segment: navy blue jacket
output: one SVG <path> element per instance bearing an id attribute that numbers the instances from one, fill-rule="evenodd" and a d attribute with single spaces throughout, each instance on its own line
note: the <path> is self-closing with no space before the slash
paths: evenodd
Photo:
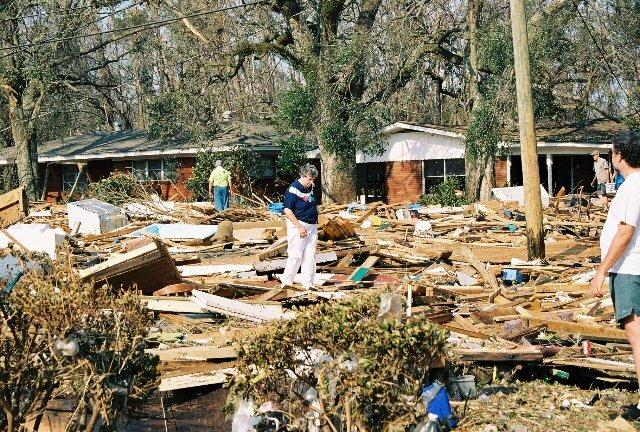
<path id="1" fill-rule="evenodd" d="M 288 188 L 289 189 L 285 192 L 284 207 L 290 209 L 294 214 L 298 220 L 311 224 L 317 224 L 318 218 L 317 202 L 313 191 L 313 187 L 309 188 L 305 188 L 298 179 Z"/>

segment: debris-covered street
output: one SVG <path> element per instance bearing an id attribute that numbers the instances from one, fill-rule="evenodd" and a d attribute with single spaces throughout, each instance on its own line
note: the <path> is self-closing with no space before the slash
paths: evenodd
<path id="1" fill-rule="evenodd" d="M 544 216 L 548 261 L 527 262 L 521 206 L 515 201 L 491 201 L 456 207 L 434 205 L 377 203 L 321 206 L 315 289 L 302 289 L 297 283 L 282 288 L 278 279 L 286 263 L 286 229 L 279 210 L 268 210 L 268 202 L 216 212 L 209 203 L 164 202 L 151 195 L 114 205 L 93 198 L 61 205 L 38 203 L 26 208 L 19 189 L 2 197 L 3 219 L 11 222 L 2 231 L 8 253 L 37 254 L 27 262 L 37 263 L 47 258 L 70 263 L 79 283 L 109 284 L 115 292 L 139 293 L 151 319 L 144 335 L 147 354 L 158 359 L 158 388 L 162 403 L 185 392 L 216 395 L 210 409 L 230 409 L 226 422 L 238 417 L 238 400 L 233 391 L 264 397 L 287 380 L 285 369 L 310 361 L 296 356 L 294 350 L 311 349 L 314 367 L 352 356 L 353 368 L 369 354 L 376 365 L 367 380 L 392 371 L 385 368 L 386 361 L 413 367 L 416 379 L 439 379 L 447 383 L 460 430 L 623 430 L 617 415 L 636 425 L 638 398 L 632 356 L 624 332 L 614 325 L 612 299 L 590 297 L 589 290 L 598 256 L 597 240 L 605 213 L 589 201 L 566 197 L 551 199 Z M 405 428 L 422 417 L 415 400 L 386 414 Z M 380 324 L 389 320 L 402 322 L 396 331 L 403 342 L 381 342 Z M 339 378 L 333 391 L 340 394 L 350 379 L 352 389 L 362 385 L 356 376 Z M 5 270 L 9 293 L 29 264 L 22 271 Z M 456 383 L 462 377 L 471 377 L 469 401 Z M 165 409 L 162 418 L 176 430 L 182 430 L 179 421 Z M 285 395 L 271 404 L 290 404 L 289 410 L 304 409 Z M 272 376 L 255 368 L 260 363 L 279 372 Z M 60 413 L 45 411 L 43 422 L 53 422 Z M 61 342 L 72 343 L 76 330 L 69 329 Z M 386 404 L 396 396 L 369 396 Z M 344 407 L 335 400 L 330 411 L 338 414 Z M 144 415 L 133 423 L 144 430 Z M 405 358 L 398 363 L 400 351 L 416 358 Z"/>

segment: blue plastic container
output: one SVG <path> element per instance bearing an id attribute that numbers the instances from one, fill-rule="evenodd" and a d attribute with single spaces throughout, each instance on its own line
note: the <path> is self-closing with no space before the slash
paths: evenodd
<path id="1" fill-rule="evenodd" d="M 279 214 L 283 214 L 284 210 L 284 206 L 283 203 L 270 203 L 268 206 L 268 210 L 274 213 Z"/>
<path id="2" fill-rule="evenodd" d="M 445 386 L 438 382 L 432 384 L 423 388 L 423 395 L 431 393 L 437 388 L 439 388 L 439 390 L 433 398 L 429 401 L 424 400 L 427 405 L 427 412 L 437 415 L 439 420 L 447 424 L 452 429 L 457 426 L 457 420 L 455 417 L 451 408 L 450 399 Z"/>

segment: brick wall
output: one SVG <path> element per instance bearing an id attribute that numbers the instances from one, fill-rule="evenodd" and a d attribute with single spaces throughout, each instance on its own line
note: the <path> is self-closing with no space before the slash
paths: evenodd
<path id="1" fill-rule="evenodd" d="M 507 156 L 501 156 L 496 158 L 495 163 L 495 181 L 496 187 L 504 187 L 508 186 L 507 181 Z"/>
<path id="2" fill-rule="evenodd" d="M 193 199 L 193 192 L 187 188 L 186 181 L 193 176 L 196 160 L 194 157 L 178 158 L 179 165 L 177 169 L 177 179 L 173 182 L 165 181 L 161 181 L 150 183 L 154 192 L 160 196 L 162 200 L 185 201 L 189 201 Z M 121 160 L 113 161 L 113 172 L 130 172 L 129 165 L 130 161 Z"/>
<path id="3" fill-rule="evenodd" d="M 422 195 L 423 169 L 423 161 L 406 161 L 400 162 L 386 162 L 386 176 L 385 181 L 387 193 L 387 202 L 391 204 L 409 201 L 415 201 Z"/>

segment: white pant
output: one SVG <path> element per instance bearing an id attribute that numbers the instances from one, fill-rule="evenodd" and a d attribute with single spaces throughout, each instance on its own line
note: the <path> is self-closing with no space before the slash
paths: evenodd
<path id="1" fill-rule="evenodd" d="M 281 281 L 283 285 L 292 285 L 296 274 L 301 268 L 301 284 L 305 287 L 312 287 L 316 272 L 315 255 L 318 237 L 317 224 L 310 224 L 300 221 L 300 224 L 307 229 L 308 234 L 305 238 L 301 238 L 297 227 L 287 219 L 287 234 L 288 246 L 287 251 L 288 257 Z"/>

